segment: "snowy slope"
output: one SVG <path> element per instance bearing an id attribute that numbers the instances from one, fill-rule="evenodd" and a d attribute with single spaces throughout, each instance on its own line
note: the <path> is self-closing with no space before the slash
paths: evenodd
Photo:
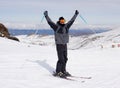
<path id="1" fill-rule="evenodd" d="M 113 48 L 104 48 L 102 49 L 98 47 L 94 47 L 87 49 L 68 50 L 68 56 L 69 58 L 67 66 L 68 71 L 73 75 L 83 77 L 92 77 L 92 79 L 73 78 L 77 81 L 70 81 L 62 79 L 56 78 L 51 75 L 54 70 L 56 65 L 57 57 L 56 50 L 54 44 L 53 36 L 39 36 L 36 38 L 36 36 L 32 37 L 20 36 L 18 37 L 23 41 L 19 42 L 18 42 L 2 38 L 0 38 L 0 51 L 1 49 L 0 56 L 0 88 L 120 88 L 120 75 L 119 77 L 120 72 L 119 67 L 120 69 L 120 48 L 117 47 Z M 111 38 L 106 36 L 109 36 L 110 32 L 109 31 L 109 33 L 101 34 L 100 33 L 99 36 L 104 36 L 104 40 L 105 39 Z M 105 41 L 98 38 L 98 40 L 94 41 L 92 41 L 98 45 L 99 45 L 99 41 Z M 119 35 L 119 31 L 117 29 L 113 31 L 117 31 L 115 33 L 111 31 L 111 36 L 113 33 L 115 36 L 117 32 Z M 98 36 L 98 35 L 94 35 L 89 37 L 92 38 Z M 118 37 L 117 37 L 113 39 L 119 41 Z M 74 37 L 74 41 L 76 38 L 76 40 L 80 37 Z M 113 42 L 107 42 L 107 44 L 111 44 Z M 35 44 L 32 44 L 37 42 L 39 44 L 33 45 Z M 77 42 L 72 42 L 74 43 L 78 43 L 79 41 Z M 87 44 L 89 47 L 91 46 Z M 38 38 L 39 37 L 40 41 Z"/>

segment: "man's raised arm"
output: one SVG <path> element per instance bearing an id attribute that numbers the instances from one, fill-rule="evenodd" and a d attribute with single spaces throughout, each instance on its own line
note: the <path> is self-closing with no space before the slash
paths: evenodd
<path id="1" fill-rule="evenodd" d="M 48 11 L 46 11 L 45 10 L 44 15 L 47 21 L 51 28 L 53 28 L 55 31 L 57 29 L 57 25 L 52 21 L 48 15 Z"/>
<path id="2" fill-rule="evenodd" d="M 76 10 L 74 16 L 70 19 L 72 20 L 68 21 L 67 25 L 67 29 L 68 27 L 69 29 L 74 22 L 76 18 L 79 13 L 78 10 Z"/>

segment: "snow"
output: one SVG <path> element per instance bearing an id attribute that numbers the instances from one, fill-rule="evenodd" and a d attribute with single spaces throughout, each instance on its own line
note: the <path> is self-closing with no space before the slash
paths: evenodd
<path id="1" fill-rule="evenodd" d="M 91 79 L 75 78 L 73 78 L 77 81 L 71 81 L 58 78 L 52 76 L 52 72 L 55 70 L 57 59 L 57 55 L 54 42 L 54 37 L 49 35 L 47 36 L 43 36 L 39 35 L 35 36 L 34 35 L 28 36 L 25 35 L 21 36 L 17 36 L 20 40 L 22 42 L 18 42 L 4 38 L 0 38 L 0 51 L 1 49 L 0 56 L 0 88 L 120 88 L 120 75 L 119 77 L 120 72 L 119 68 L 120 64 L 120 49 L 119 47 L 111 48 L 110 46 L 114 43 L 117 45 L 119 42 L 119 28 L 113 30 L 108 32 L 85 37 L 79 37 L 79 36 L 69 38 L 71 39 L 70 44 L 74 50 L 70 49 L 70 46 L 68 52 L 68 57 L 69 59 L 67 65 L 67 69 L 72 75 L 82 77 L 92 77 Z M 84 41 L 89 41 L 87 40 L 91 39 L 86 45 L 81 47 L 82 48 L 75 49 L 71 44 L 75 44 L 79 45 L 84 38 Z M 100 43 L 101 44 L 108 47 L 102 47 L 104 48 L 99 47 Z M 92 41 L 91 37 L 96 39 Z M 101 37 L 99 38 L 95 38 L 99 36 Z M 77 41 L 79 42 L 74 42 Z"/>

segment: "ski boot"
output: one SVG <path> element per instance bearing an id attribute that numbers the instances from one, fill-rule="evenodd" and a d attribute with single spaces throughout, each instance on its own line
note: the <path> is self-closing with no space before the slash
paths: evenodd
<path id="1" fill-rule="evenodd" d="M 63 74 L 66 76 L 70 77 L 72 75 L 68 72 L 64 71 Z"/>
<path id="2" fill-rule="evenodd" d="M 52 75 L 55 76 L 62 78 L 66 78 L 66 75 L 64 73 L 60 72 L 57 72 Z"/>

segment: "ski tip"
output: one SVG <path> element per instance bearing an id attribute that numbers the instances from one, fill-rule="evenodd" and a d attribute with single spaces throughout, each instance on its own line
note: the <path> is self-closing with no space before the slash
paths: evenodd
<path id="1" fill-rule="evenodd" d="M 92 79 L 92 77 L 81 77 L 79 78 L 88 79 Z"/>

